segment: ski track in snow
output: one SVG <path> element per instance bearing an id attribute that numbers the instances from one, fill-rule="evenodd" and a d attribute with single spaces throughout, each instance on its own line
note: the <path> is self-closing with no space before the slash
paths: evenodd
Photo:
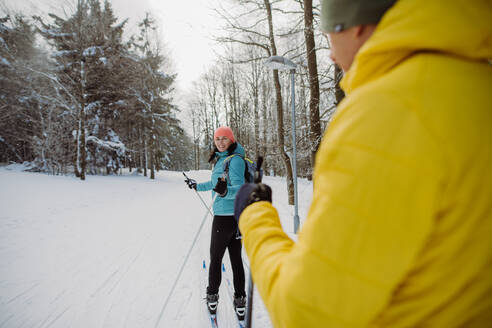
<path id="1" fill-rule="evenodd" d="M 0 168 L 0 273 L 0 328 L 36 327 L 41 328 L 155 327 L 160 313 L 181 265 L 202 220 L 207 211 L 196 194 L 185 186 L 181 172 L 160 171 L 154 180 L 126 173 L 122 176 L 89 176 L 82 182 L 71 176 L 52 176 L 43 174 L 22 172 L 10 166 Z M 210 327 L 204 297 L 208 278 L 202 267 L 202 261 L 208 262 L 212 218 L 209 214 L 167 307 L 157 327 Z M 219 294 L 218 321 L 221 328 L 238 327 L 230 295 L 233 291 L 232 283 L 229 256 L 224 254 L 225 268 Z M 291 236 L 293 207 L 287 205 L 286 179 L 265 177 L 274 192 L 274 204 L 279 210 L 284 228 Z M 271 327 L 271 323 L 257 290 L 255 290 L 253 321 L 255 328 Z M 300 217 L 305 218 L 310 200 L 312 184 L 304 180 L 299 180 Z M 211 172 L 204 170 L 186 173 L 198 181 L 207 181 Z M 249 273 L 248 261 L 244 252 L 246 283 Z M 200 193 L 205 201 L 210 204 L 210 193 Z"/>

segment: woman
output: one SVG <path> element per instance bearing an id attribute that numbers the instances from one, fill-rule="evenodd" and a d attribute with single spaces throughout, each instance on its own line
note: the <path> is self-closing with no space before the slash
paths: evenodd
<path id="1" fill-rule="evenodd" d="M 207 303 L 210 313 L 215 314 L 218 302 L 218 293 L 221 280 L 221 265 L 226 248 L 228 249 L 233 273 L 234 289 L 234 305 L 236 313 L 240 320 L 244 319 L 246 299 L 245 294 L 245 280 L 241 252 L 242 247 L 236 221 L 234 217 L 234 200 L 237 192 L 245 181 L 244 174 L 245 170 L 244 153 L 243 147 L 235 141 L 233 132 L 230 127 L 222 126 L 217 129 L 214 134 L 214 141 L 215 147 L 210 156 L 209 163 L 215 162 L 210 181 L 199 183 L 192 179 L 185 180 L 189 187 L 201 192 L 213 190 L 215 198 L 213 205 L 214 218 L 212 225 L 210 252 L 209 279 L 207 290 Z M 224 173 L 224 163 L 229 160 L 228 173 Z"/>

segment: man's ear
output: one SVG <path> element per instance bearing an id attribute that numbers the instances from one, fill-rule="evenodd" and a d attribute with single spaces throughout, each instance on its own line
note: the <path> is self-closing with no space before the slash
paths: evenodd
<path id="1" fill-rule="evenodd" d="M 358 25 L 354 27 L 354 35 L 357 37 L 359 37 L 364 33 L 366 25 Z"/>
<path id="2" fill-rule="evenodd" d="M 354 27 L 355 31 L 354 30 L 354 35 L 358 38 L 362 38 L 364 42 L 368 40 L 374 32 L 377 26 L 377 24 L 365 24 L 363 25 L 359 25 Z"/>

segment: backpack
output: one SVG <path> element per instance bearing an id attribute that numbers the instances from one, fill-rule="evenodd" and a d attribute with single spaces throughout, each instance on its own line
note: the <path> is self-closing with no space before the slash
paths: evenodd
<path id="1" fill-rule="evenodd" d="M 224 170 L 223 177 L 228 179 L 229 175 L 229 170 L 230 162 L 235 155 L 239 156 L 244 160 L 245 164 L 245 170 L 244 175 L 245 179 L 245 183 L 253 183 L 254 181 L 255 173 L 257 169 L 257 163 L 248 158 L 243 156 L 239 154 L 232 154 L 227 157 L 224 161 L 223 166 L 223 172 Z M 260 167 L 259 173 L 260 177 L 263 175 L 263 171 Z"/>

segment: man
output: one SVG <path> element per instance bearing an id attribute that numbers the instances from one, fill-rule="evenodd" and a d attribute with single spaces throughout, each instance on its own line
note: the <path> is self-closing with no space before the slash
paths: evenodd
<path id="1" fill-rule="evenodd" d="M 341 84 L 346 95 L 326 133 L 318 152 L 315 165 L 313 202 L 295 244 L 283 231 L 276 210 L 266 199 L 270 196 L 266 185 L 244 185 L 236 198 L 237 215 L 244 208 L 239 223 L 255 283 L 276 327 L 487 327 L 492 323 L 492 70 L 488 62 L 492 55 L 492 9 L 489 1 L 402 0 L 398 1 L 322 0 L 322 28 L 330 38 L 333 59 L 346 71 Z"/>

